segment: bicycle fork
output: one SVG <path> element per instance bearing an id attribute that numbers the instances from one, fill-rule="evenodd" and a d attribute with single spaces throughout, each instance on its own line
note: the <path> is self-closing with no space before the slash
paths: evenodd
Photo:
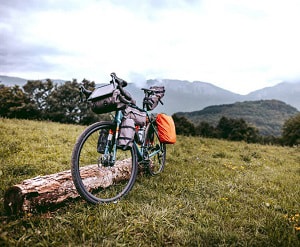
<path id="1" fill-rule="evenodd" d="M 121 112 L 119 111 L 118 111 L 115 117 L 116 127 L 115 133 L 114 130 L 110 129 L 109 132 L 106 145 L 104 154 L 102 155 L 101 162 L 104 166 L 113 166 L 115 165 L 117 149 L 117 143 L 119 135 L 119 130 L 121 122 L 121 120 L 123 116 Z M 114 141 L 113 139 L 114 136 Z"/>
<path id="2" fill-rule="evenodd" d="M 112 166 L 114 165 L 116 158 L 114 150 L 114 145 L 112 148 L 113 130 L 111 129 L 110 128 L 109 133 L 107 138 L 107 142 L 106 142 L 104 154 L 101 156 L 100 161 L 101 164 L 98 165 L 104 165 L 105 167 Z"/>

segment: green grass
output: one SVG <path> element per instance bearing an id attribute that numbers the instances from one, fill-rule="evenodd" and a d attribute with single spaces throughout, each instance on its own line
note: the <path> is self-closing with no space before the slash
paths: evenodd
<path id="1" fill-rule="evenodd" d="M 300 246 L 300 147 L 290 148 L 233 142 L 195 137 L 191 138 L 179 136 L 176 145 L 168 145 L 167 162 L 165 170 L 161 175 L 154 177 L 140 176 L 129 195 L 116 204 L 92 206 L 81 200 L 71 202 L 55 210 L 39 213 L 28 213 L 22 216 L 8 217 L 3 210 L 3 195 L 7 188 L 25 179 L 69 169 L 72 148 L 79 133 L 83 130 L 82 126 L 68 125 L 46 122 L 0 119 L 0 246 L 155 246 Z"/>

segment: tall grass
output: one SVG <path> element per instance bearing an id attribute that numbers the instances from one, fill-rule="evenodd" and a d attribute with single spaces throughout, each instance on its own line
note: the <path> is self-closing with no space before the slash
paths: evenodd
<path id="1" fill-rule="evenodd" d="M 176 144 L 167 146 L 167 162 L 164 173 L 156 177 L 140 176 L 129 195 L 116 204 L 92 206 L 81 200 L 76 200 L 55 210 L 34 214 L 30 213 L 16 217 L 8 217 L 3 210 L 3 195 L 6 188 L 25 179 L 69 169 L 71 151 L 77 137 L 82 130 L 82 126 L 56 124 L 57 123 L 0 119 L 0 207 L 0 246 L 154 246 L 300 246 L 300 147 L 289 148 L 200 138 L 179 136 Z"/>

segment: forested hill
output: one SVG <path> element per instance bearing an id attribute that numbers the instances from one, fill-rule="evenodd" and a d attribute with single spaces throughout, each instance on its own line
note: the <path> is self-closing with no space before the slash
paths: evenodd
<path id="1" fill-rule="evenodd" d="M 204 108 L 203 110 L 190 112 L 179 112 L 175 114 L 179 116 L 184 116 L 196 125 L 197 125 L 201 122 L 207 122 L 212 125 L 216 126 L 221 117 L 224 116 L 228 118 L 239 119 L 241 118 L 258 129 L 261 135 L 276 136 L 282 135 L 281 134 L 282 127 L 285 121 L 299 112 L 297 109 L 281 101 L 275 100 L 261 100 L 257 101 L 251 101 L 239 102 L 232 104 L 215 105 Z"/>

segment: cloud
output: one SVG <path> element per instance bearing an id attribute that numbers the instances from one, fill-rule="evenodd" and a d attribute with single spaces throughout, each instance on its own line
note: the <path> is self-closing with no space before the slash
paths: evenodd
<path id="1" fill-rule="evenodd" d="M 300 3 L 296 0 L 278 1 L 259 0 L 245 1 L 228 0 L 230 1 L 206 0 L 153 1 L 89 0 L 44 1 L 32 0 L 25 1 L 11 0 L 0 2 L 0 72 L 8 75 L 23 76 L 53 77 L 65 79 L 76 78 L 86 78 L 100 82 L 109 81 L 109 73 L 113 71 L 125 79 L 141 82 L 147 79 L 163 78 L 205 81 L 235 92 L 246 93 L 281 80 L 300 77 L 297 61 L 300 55 L 298 27 Z"/>
<path id="2" fill-rule="evenodd" d="M 33 25 L 37 20 L 34 18 L 36 11 L 47 10 L 47 6 L 49 6 L 49 2 L 43 1 L 44 5 L 37 1 L 33 0 L 25 1 L 12 0 L 10 1 L 1 1 L 0 4 L 0 74 L 8 74 L 12 73 L 28 75 L 29 73 L 29 79 L 46 73 L 52 73 L 63 69 L 63 65 L 59 63 L 52 63 L 50 58 L 63 55 L 71 55 L 57 47 L 46 40 L 42 41 L 39 39 L 39 35 L 31 31 Z"/>
<path id="3" fill-rule="evenodd" d="M 61 69 L 61 65 L 52 63 L 46 60 L 48 56 L 52 57 L 54 56 L 64 54 L 56 47 L 52 47 L 51 45 L 31 42 L 25 41 L 27 40 L 19 36 L 13 31 L 0 29 L 0 73 L 4 74 L 8 73 L 12 71 L 16 71 L 19 73 L 23 73 L 34 72 L 35 74 L 39 72 L 50 71 L 57 69 Z"/>

